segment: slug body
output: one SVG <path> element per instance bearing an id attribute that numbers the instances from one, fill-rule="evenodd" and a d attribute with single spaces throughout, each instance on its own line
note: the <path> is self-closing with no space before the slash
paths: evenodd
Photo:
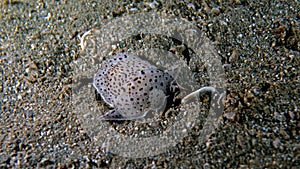
<path id="1" fill-rule="evenodd" d="M 174 94 L 174 93 L 178 87 L 173 76 L 170 74 L 174 73 L 169 70 L 164 71 L 151 64 L 150 62 L 146 61 L 131 53 L 120 53 L 110 57 L 102 62 L 101 67 L 94 76 L 93 84 L 102 99 L 111 109 L 99 118 L 102 120 L 131 120 L 145 117 L 149 111 L 164 111 L 169 96 Z"/>

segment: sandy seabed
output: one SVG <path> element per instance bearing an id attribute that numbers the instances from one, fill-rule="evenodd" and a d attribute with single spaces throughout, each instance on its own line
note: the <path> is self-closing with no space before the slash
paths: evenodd
<path id="1" fill-rule="evenodd" d="M 5 0 L 0 3 L 0 80 L 0 104 L 1 108 L 0 121 L 0 168 L 87 168 L 91 167 L 100 168 L 237 168 L 296 168 L 300 167 L 299 152 L 299 91 L 300 11 L 300 4 L 296 1 L 237 1 L 219 3 L 219 1 L 185 2 L 122 2 L 88 1 L 53 1 Z M 155 11 L 165 13 L 186 19 L 200 28 L 214 44 L 225 70 L 226 84 L 226 96 L 224 100 L 224 110 L 219 120 L 218 128 L 202 142 L 198 142 L 200 126 L 195 126 L 186 137 L 162 154 L 144 158 L 132 159 L 110 153 L 107 147 L 100 147 L 82 126 L 76 114 L 72 111 L 73 107 L 71 100 L 73 75 L 72 63 L 81 57 L 80 39 L 84 33 L 93 28 L 98 28 L 112 19 L 144 11 Z M 113 123 L 114 127 L 121 132 L 126 129 L 124 124 Z M 180 46 L 174 48 L 180 52 Z"/>

